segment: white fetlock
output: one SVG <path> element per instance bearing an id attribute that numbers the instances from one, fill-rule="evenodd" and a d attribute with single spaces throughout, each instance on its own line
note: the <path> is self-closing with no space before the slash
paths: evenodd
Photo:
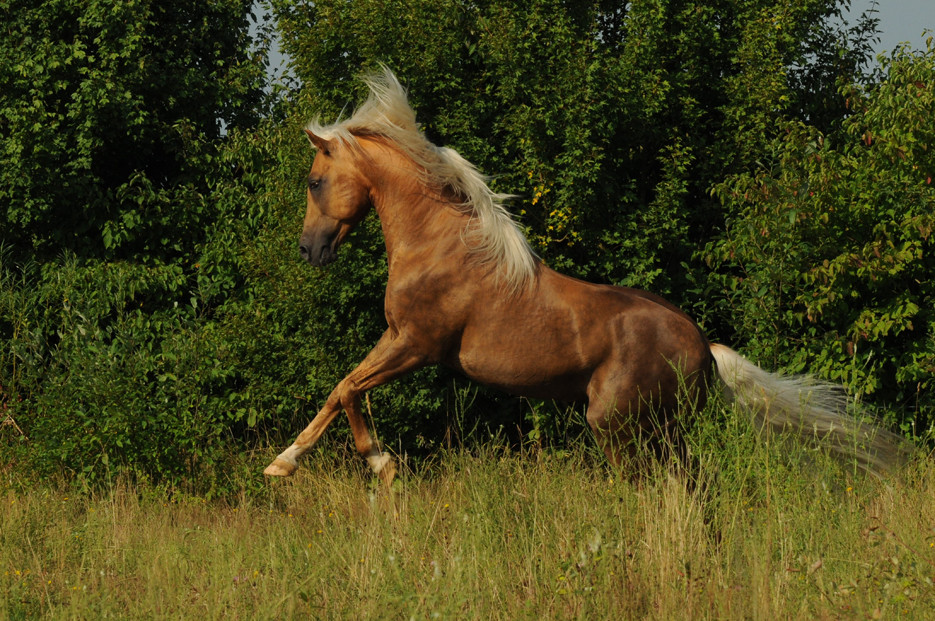
<path id="1" fill-rule="evenodd" d="M 292 456 L 288 452 L 284 452 L 277 456 L 278 460 L 285 462 L 295 468 L 298 468 L 298 461 Z"/>
<path id="2" fill-rule="evenodd" d="M 296 468 L 298 468 L 298 460 L 302 454 L 301 448 L 294 443 L 291 445 L 284 451 L 278 455 L 277 459 L 284 461 Z"/>
<path id="3" fill-rule="evenodd" d="M 381 453 L 370 455 L 366 458 L 368 463 L 375 474 L 379 474 L 387 465 L 392 462 L 392 457 L 389 453 Z"/>

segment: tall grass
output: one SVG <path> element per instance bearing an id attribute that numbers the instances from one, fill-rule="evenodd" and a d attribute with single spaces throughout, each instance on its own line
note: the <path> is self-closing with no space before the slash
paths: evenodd
<path id="1" fill-rule="evenodd" d="M 8 476 L 0 492 L 0 619 L 83 619 L 482 618 L 486 619 L 707 618 L 935 618 L 935 467 L 930 460 L 883 481 L 858 476 L 811 451 L 757 439 L 743 420 L 721 408 L 691 432 L 692 465 L 684 470 L 660 464 L 635 481 L 607 467 L 583 441 L 568 451 L 512 450 L 494 442 L 450 451 L 415 469 L 404 468 L 391 494 L 378 486 L 357 457 L 311 457 L 297 476 L 236 497 L 209 501 L 119 480 L 107 489 L 71 497 L 55 485 L 24 487 Z"/>

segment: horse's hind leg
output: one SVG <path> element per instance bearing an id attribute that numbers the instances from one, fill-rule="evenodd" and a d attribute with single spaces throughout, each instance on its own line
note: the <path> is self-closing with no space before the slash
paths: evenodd
<path id="1" fill-rule="evenodd" d="M 608 381 L 599 373 L 588 386 L 588 405 L 586 417 L 598 444 L 613 465 L 620 468 L 627 467 L 640 471 L 649 466 L 647 459 L 662 458 L 671 447 L 678 445 L 678 431 L 673 415 L 677 409 L 674 403 L 676 388 L 671 389 L 671 399 L 662 396 L 667 394 L 664 377 L 658 377 L 654 390 L 630 381 L 622 382 L 620 373 L 607 373 Z"/>
<path id="2" fill-rule="evenodd" d="M 638 400 L 632 404 L 629 395 L 600 396 L 595 394 L 590 397 L 586 414 L 586 418 L 597 443 L 613 466 L 619 468 L 635 465 L 643 452 L 641 448 L 646 442 L 639 424 Z M 632 412 L 635 406 L 636 412 Z"/>
<path id="3" fill-rule="evenodd" d="M 602 382 L 598 379 L 593 380 L 588 390 L 589 401 L 587 419 L 599 444 L 612 464 L 619 467 L 628 466 L 645 469 L 649 459 L 669 460 L 674 459 L 683 464 L 688 460 L 687 447 L 683 438 L 683 418 L 703 405 L 706 394 L 703 380 L 705 371 L 695 369 L 684 379 L 684 371 L 657 374 L 652 390 L 643 384 Z M 611 375 L 616 381 L 620 375 Z"/>

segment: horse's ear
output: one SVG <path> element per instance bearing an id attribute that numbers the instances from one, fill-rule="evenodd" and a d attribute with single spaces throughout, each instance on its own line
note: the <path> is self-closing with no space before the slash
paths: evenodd
<path id="1" fill-rule="evenodd" d="M 330 155 L 332 147 L 331 141 L 329 141 L 317 135 L 307 128 L 305 131 L 312 145 L 325 155 Z"/>

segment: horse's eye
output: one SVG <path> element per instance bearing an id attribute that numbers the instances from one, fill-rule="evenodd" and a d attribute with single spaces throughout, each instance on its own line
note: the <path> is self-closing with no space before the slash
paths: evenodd
<path id="1" fill-rule="evenodd" d="M 310 190 L 314 190 L 318 188 L 321 184 L 321 180 L 317 178 L 309 178 L 308 181 L 308 187 Z"/>

